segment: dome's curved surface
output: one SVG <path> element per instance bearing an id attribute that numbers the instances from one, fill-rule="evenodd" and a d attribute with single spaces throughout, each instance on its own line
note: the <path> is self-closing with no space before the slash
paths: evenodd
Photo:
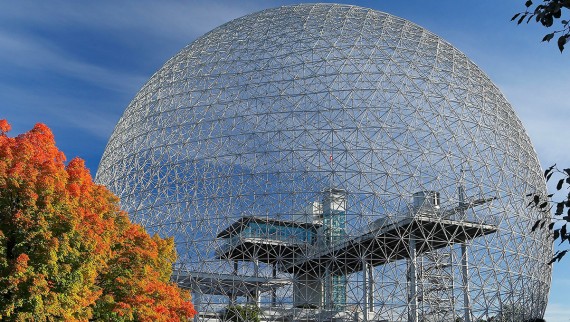
<path id="1" fill-rule="evenodd" d="M 529 228 L 539 215 L 526 207 L 525 193 L 545 190 L 538 160 L 528 137 L 509 103 L 483 72 L 462 53 L 432 33 L 408 21 L 377 11 L 346 5 L 314 4 L 282 7 L 251 14 L 218 27 L 181 50 L 146 83 L 127 108 L 113 132 L 98 169 L 97 180 L 119 195 L 124 208 L 150 231 L 175 238 L 179 255 L 179 282 L 192 287 L 200 311 L 215 311 L 231 302 L 258 301 L 269 319 L 364 319 L 377 320 L 400 321 L 450 321 L 498 316 L 537 317 L 544 313 L 550 280 L 549 258 L 552 246 L 542 233 L 529 233 Z"/>

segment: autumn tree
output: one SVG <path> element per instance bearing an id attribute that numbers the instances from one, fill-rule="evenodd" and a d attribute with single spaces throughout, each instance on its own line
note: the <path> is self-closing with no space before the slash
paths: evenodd
<path id="1" fill-rule="evenodd" d="M 6 120 L 0 120 L 0 321 L 186 321 L 196 313 L 190 301 L 190 294 L 169 281 L 176 256 L 173 240 L 148 235 L 141 226 L 131 223 L 125 212 L 120 210 L 117 198 L 103 186 L 95 185 L 82 159 L 73 159 L 65 166 L 65 155 L 55 147 L 54 137 L 47 126 L 38 123 L 30 132 L 12 138 L 7 136 L 10 127 Z"/>

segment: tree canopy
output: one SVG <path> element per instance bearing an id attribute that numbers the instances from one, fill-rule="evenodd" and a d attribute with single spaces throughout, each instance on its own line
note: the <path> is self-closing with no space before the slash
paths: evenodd
<path id="1" fill-rule="evenodd" d="M 532 227 L 532 231 L 539 229 L 548 229 L 552 234 L 552 239 L 558 243 L 559 248 L 554 255 L 549 264 L 560 261 L 566 255 L 570 249 L 565 243 L 570 244 L 570 228 L 568 224 L 570 221 L 570 192 L 565 192 L 570 190 L 570 168 L 560 170 L 554 165 L 545 170 L 544 174 L 546 181 L 552 180 L 557 180 L 556 191 L 563 191 L 563 198 L 559 200 L 554 200 L 557 196 L 554 192 L 546 196 L 535 193 L 528 194 L 528 197 L 532 198 L 528 205 L 530 207 L 534 207 L 546 214 L 542 218 L 536 221 Z M 554 217 L 549 216 L 554 209 Z"/>
<path id="2" fill-rule="evenodd" d="M 188 292 L 177 287 L 170 279 L 176 255 L 173 240 L 148 235 L 141 226 L 131 223 L 126 213 L 120 210 L 117 198 L 103 186 L 95 184 L 83 160 L 76 158 L 65 165 L 65 156 L 56 146 L 52 132 L 46 125 L 38 124 L 30 131 L 16 137 L 7 137 L 10 126 L 6 120 L 0 120 L 0 320 L 13 321 L 49 321 L 53 320 L 84 321 L 185 321 L 196 314 Z"/>
<path id="3" fill-rule="evenodd" d="M 562 19 L 562 14 L 570 8 L 570 0 L 544 0 L 539 4 L 535 4 L 532 0 L 528 0 L 525 2 L 526 10 L 515 14 L 510 21 L 517 21 L 517 25 L 525 21 L 528 23 L 533 20 L 548 28 L 552 27 L 556 21 L 560 23 L 558 28 L 552 32 L 545 35 L 542 40 L 548 42 L 558 35 L 557 42 L 558 47 L 561 52 L 564 50 L 565 45 L 570 38 L 570 21 L 568 20 Z"/>
<path id="4" fill-rule="evenodd" d="M 260 318 L 261 312 L 260 308 L 255 305 L 229 305 L 224 311 L 222 315 L 222 321 L 227 322 L 260 322 L 261 320 Z"/>

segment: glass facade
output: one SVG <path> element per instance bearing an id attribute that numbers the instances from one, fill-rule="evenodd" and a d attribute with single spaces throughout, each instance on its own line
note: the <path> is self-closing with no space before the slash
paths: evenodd
<path id="1" fill-rule="evenodd" d="M 314 231 L 301 227 L 297 227 L 275 224 L 277 223 L 266 223 L 250 222 L 244 230 L 240 232 L 239 236 L 250 238 L 260 238 L 279 241 L 295 243 L 304 243 L 308 244 L 313 241 Z"/>

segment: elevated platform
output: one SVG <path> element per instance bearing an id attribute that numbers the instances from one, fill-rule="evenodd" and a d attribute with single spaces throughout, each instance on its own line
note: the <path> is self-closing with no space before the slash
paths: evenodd
<path id="1" fill-rule="evenodd" d="M 317 230 L 321 225 L 315 224 L 256 217 L 243 217 L 219 233 L 216 237 L 224 239 L 224 244 L 220 248 L 216 250 L 216 257 L 220 259 L 249 261 L 254 258 L 260 261 L 268 264 L 281 263 L 288 263 L 297 260 L 298 255 L 307 253 L 315 237 Z"/>
<path id="2" fill-rule="evenodd" d="M 196 293 L 215 295 L 250 296 L 257 291 L 263 293 L 275 290 L 278 288 L 291 284 L 291 280 L 265 277 L 258 277 L 227 274 L 221 274 L 198 272 L 187 272 L 173 271 L 173 281 L 183 288 L 189 289 Z"/>
<path id="3" fill-rule="evenodd" d="M 417 255 L 458 243 L 464 243 L 475 238 L 496 232 L 498 227 L 491 225 L 437 218 L 431 216 L 417 215 L 412 217 L 408 217 L 392 224 L 380 227 L 355 238 L 320 251 L 309 252 L 304 259 L 298 259 L 283 267 L 282 270 L 290 273 L 320 276 L 327 270 L 332 275 L 347 275 L 362 270 L 365 262 L 375 266 L 410 257 L 409 242 L 412 237 L 415 241 Z"/>
<path id="4" fill-rule="evenodd" d="M 250 261 L 254 258 L 266 264 L 273 264 L 277 263 L 288 264 L 300 259 L 301 254 L 306 254 L 311 245 L 307 243 L 288 240 L 282 240 L 260 237 L 235 237 L 227 240 L 225 245 L 216 251 L 216 257 L 220 259 Z"/>
<path id="5" fill-rule="evenodd" d="M 426 214 L 418 214 L 390 224 L 384 224 L 362 235 L 347 240 L 332 246 L 318 247 L 312 240 L 274 236 L 267 236 L 263 234 L 240 234 L 252 219 L 257 222 L 266 222 L 273 221 L 252 217 L 247 217 L 231 226 L 235 236 L 226 239 L 226 244 L 218 250 L 217 257 L 221 259 L 242 260 L 250 260 L 256 257 L 259 261 L 269 264 L 277 264 L 280 271 L 297 274 L 308 274 L 321 277 L 325 270 L 334 275 L 346 275 L 363 270 L 364 262 L 376 266 L 392 261 L 409 258 L 409 238 L 414 238 L 416 242 L 416 251 L 418 255 L 454 244 L 465 242 L 497 231 L 497 227 L 492 225 L 446 219 Z M 217 236 L 229 237 L 228 228 Z M 281 221 L 274 221 L 278 224 L 285 224 Z"/>
<path id="6" fill-rule="evenodd" d="M 339 240 L 328 240 L 322 231 L 322 224 L 296 222 L 254 217 L 243 217 L 218 234 L 217 238 L 224 239 L 224 245 L 216 250 L 216 257 L 220 259 L 250 261 L 254 259 L 267 264 L 275 265 L 278 270 L 299 275 L 323 276 L 324 273 L 336 275 L 345 275 L 360 271 L 365 264 L 375 266 L 410 257 L 410 239 L 414 240 L 416 256 L 451 245 L 465 242 L 498 231 L 494 225 L 450 219 L 455 215 L 463 216 L 464 211 L 494 200 L 496 197 L 478 199 L 467 202 L 461 201 L 458 206 L 443 210 L 439 210 L 439 195 L 433 191 L 420 192 L 415 212 L 402 217 L 397 222 L 390 219 L 377 221 L 360 235 Z M 461 190 L 459 200 L 464 200 Z"/>

